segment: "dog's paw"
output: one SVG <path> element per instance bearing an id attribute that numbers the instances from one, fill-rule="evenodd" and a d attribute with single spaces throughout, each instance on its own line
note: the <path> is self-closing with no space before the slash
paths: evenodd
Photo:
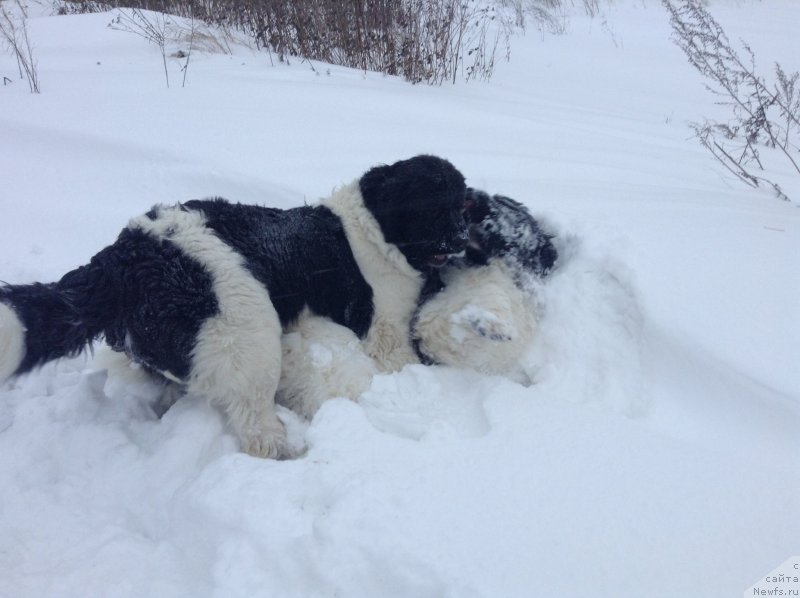
<path id="1" fill-rule="evenodd" d="M 497 342 L 506 342 L 512 340 L 513 336 L 511 332 L 505 324 L 498 320 L 492 320 L 484 318 L 474 319 L 469 322 L 475 333 L 484 338 Z"/>
<path id="2" fill-rule="evenodd" d="M 513 340 L 515 335 L 513 326 L 510 324 L 508 319 L 502 318 L 490 311 L 473 306 L 468 306 L 455 315 L 453 319 L 455 324 L 463 330 L 469 333 L 494 342 L 507 342 Z"/>
<path id="3" fill-rule="evenodd" d="M 260 458 L 277 459 L 284 459 L 293 457 L 293 452 L 290 448 L 287 442 L 286 431 L 284 426 L 281 424 L 278 426 L 271 426 L 269 431 L 263 431 L 256 433 L 250 433 L 241 438 L 241 450 L 251 456 Z"/>

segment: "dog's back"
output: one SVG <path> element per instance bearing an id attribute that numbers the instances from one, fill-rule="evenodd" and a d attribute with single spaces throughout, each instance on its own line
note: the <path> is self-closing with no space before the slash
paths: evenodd
<path id="1" fill-rule="evenodd" d="M 243 257 L 250 272 L 267 289 L 284 328 L 295 321 L 304 307 L 310 308 L 315 314 L 330 318 L 335 322 L 350 329 L 359 337 L 364 337 L 371 323 L 373 292 L 358 266 L 341 221 L 329 208 L 321 205 L 305 206 L 284 210 L 232 203 L 219 199 L 187 201 L 184 207 L 203 213 L 206 225 Z"/>

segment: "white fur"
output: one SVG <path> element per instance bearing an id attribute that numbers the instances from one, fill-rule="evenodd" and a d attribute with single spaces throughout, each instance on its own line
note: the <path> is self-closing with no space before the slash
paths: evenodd
<path id="1" fill-rule="evenodd" d="M 535 314 L 530 301 L 514 283 L 512 275 L 501 262 L 492 262 L 489 266 L 463 268 L 450 272 L 445 282 L 448 286 L 422 306 L 414 326 L 414 336 L 419 339 L 422 352 L 445 365 L 471 368 L 484 373 L 504 375 L 522 382 L 527 381 L 518 361 L 531 342 L 535 327 Z"/>
<path id="2" fill-rule="evenodd" d="M 0 383 L 12 375 L 17 369 L 23 360 L 25 352 L 25 329 L 21 321 L 13 309 L 0 302 Z"/>
<path id="3" fill-rule="evenodd" d="M 376 219 L 364 205 L 358 184 L 355 182 L 340 189 L 324 202 L 341 220 L 358 266 L 373 292 L 374 316 L 364 344 L 366 353 L 375 360 L 379 368 L 385 371 L 395 371 L 410 363 L 419 362 L 409 339 L 410 321 L 417 304 L 417 300 L 423 284 L 422 275 L 412 268 L 400 250 L 395 246 L 386 242 Z"/>
<path id="4" fill-rule="evenodd" d="M 334 397 L 343 397 L 355 400 L 369 388 L 373 375 L 378 372 L 375 362 L 364 353 L 360 340 L 350 329 L 339 325 L 326 318 L 313 315 L 307 309 L 282 338 L 282 374 L 275 401 L 310 420 L 324 401 Z"/>
<path id="5" fill-rule="evenodd" d="M 205 267 L 210 274 L 220 313 L 206 320 L 200 329 L 193 352 L 191 372 L 186 384 L 188 392 L 202 395 L 224 409 L 246 453 L 261 457 L 278 457 L 285 453 L 285 430 L 275 414 L 274 397 L 280 376 L 281 344 L 281 323 L 267 291 L 247 270 L 242 256 L 221 240 L 206 225 L 203 215 L 195 211 L 186 211 L 178 207 L 160 207 L 154 221 L 143 215 L 129 224 L 161 239 L 167 239 Z"/>

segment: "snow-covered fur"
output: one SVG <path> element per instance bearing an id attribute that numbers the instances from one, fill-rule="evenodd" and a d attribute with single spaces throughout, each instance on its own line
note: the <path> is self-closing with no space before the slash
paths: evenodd
<path id="1" fill-rule="evenodd" d="M 411 326 L 411 333 L 418 355 L 424 363 L 473 368 L 484 373 L 502 375 L 524 384 L 531 382 L 518 361 L 533 339 L 539 312 L 535 289 L 555 264 L 557 253 L 548 236 L 523 205 L 510 199 L 469 189 L 467 193 L 467 212 L 470 225 L 470 244 L 464 256 L 451 258 L 436 276 L 429 277 Z M 377 364 L 365 361 L 353 333 L 332 323 L 300 319 L 291 334 L 284 337 L 284 365 L 278 394 L 287 406 L 307 417 L 311 417 L 324 399 L 332 397 L 358 398 L 369 385 Z"/>
<path id="2" fill-rule="evenodd" d="M 312 313 L 330 320 L 364 341 L 368 355 L 387 371 L 415 360 L 408 329 L 420 293 L 433 265 L 466 248 L 467 230 L 463 212 L 465 193 L 464 178 L 448 161 L 431 156 L 422 156 L 371 169 L 355 183 L 345 186 L 319 205 L 283 210 L 230 203 L 221 199 L 195 200 L 173 206 L 159 206 L 130 222 L 114 243 L 93 256 L 90 263 L 66 274 L 56 283 L 0 286 L 0 375 L 20 375 L 50 360 L 79 353 L 101 335 L 113 349 L 124 352 L 148 371 L 223 407 L 246 452 L 271 458 L 285 453 L 285 432 L 275 413 L 274 400 L 282 365 L 281 335 L 303 314 Z"/>
<path id="3" fill-rule="evenodd" d="M 476 265 L 484 265 L 494 260 L 501 260 L 505 263 L 518 286 L 524 286 L 531 276 L 542 277 L 551 270 L 557 260 L 557 252 L 551 241 L 552 236 L 543 231 L 539 224 L 524 205 L 510 198 L 499 195 L 491 195 L 469 187 L 466 194 L 466 210 L 469 223 L 470 241 L 466 251 L 466 263 Z"/>

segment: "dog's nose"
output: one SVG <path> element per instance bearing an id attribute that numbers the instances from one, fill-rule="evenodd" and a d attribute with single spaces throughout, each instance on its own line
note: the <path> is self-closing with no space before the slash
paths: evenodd
<path id="1" fill-rule="evenodd" d="M 450 248 L 450 253 L 458 253 L 466 249 L 468 242 L 468 235 L 466 232 L 452 239 L 448 244 Z"/>

